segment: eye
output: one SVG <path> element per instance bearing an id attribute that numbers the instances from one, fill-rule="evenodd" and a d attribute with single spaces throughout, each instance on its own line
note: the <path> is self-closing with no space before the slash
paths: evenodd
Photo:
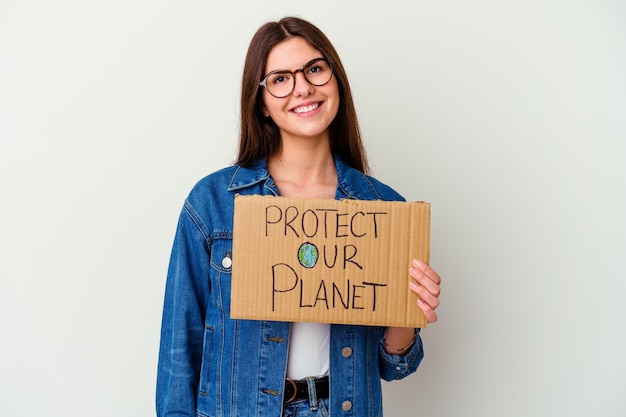
<path id="1" fill-rule="evenodd" d="M 311 64 L 306 69 L 306 73 L 310 75 L 316 76 L 320 75 L 325 72 L 329 69 L 328 64 L 323 60 L 318 60 L 320 61 L 316 61 Z"/>
<path id="2" fill-rule="evenodd" d="M 287 73 L 275 73 L 269 77 L 268 81 L 270 84 L 277 85 L 285 84 L 289 82 L 291 78 L 291 74 Z"/>

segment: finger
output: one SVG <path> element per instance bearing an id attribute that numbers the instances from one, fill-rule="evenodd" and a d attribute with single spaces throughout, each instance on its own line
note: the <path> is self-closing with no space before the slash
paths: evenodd
<path id="1" fill-rule="evenodd" d="M 441 290 L 438 282 L 436 281 L 430 276 L 425 273 L 420 269 L 416 268 L 411 268 L 409 271 L 410 276 L 414 279 L 414 281 L 426 288 L 434 297 L 439 297 Z"/>
<path id="2" fill-rule="evenodd" d="M 421 300 L 429 306 L 434 311 L 439 305 L 439 298 L 435 296 L 430 292 L 423 286 L 415 282 L 411 282 L 409 285 L 410 289 L 417 295 L 419 300 Z"/>
<path id="3" fill-rule="evenodd" d="M 413 267 L 424 273 L 427 276 L 433 281 L 439 285 L 441 283 L 441 279 L 439 275 L 426 263 L 420 260 L 414 259 L 413 262 Z"/>
<path id="4" fill-rule="evenodd" d="M 421 299 L 418 299 L 417 303 L 420 308 L 423 312 L 426 318 L 428 323 L 433 323 L 437 321 L 438 317 L 437 315 L 431 307 Z"/>

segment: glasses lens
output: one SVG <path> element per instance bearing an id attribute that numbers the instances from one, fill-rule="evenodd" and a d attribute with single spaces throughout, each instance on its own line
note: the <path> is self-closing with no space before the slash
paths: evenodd
<path id="1" fill-rule="evenodd" d="M 295 72 L 278 70 L 280 71 L 271 72 L 265 79 L 263 84 L 273 96 L 280 98 L 290 95 L 294 89 L 295 81 Z M 320 58 L 314 60 L 309 63 L 301 70 L 294 71 L 296 72 L 302 72 L 308 82 L 315 86 L 322 86 L 329 82 L 332 77 L 332 69 L 325 59 Z"/>
<path id="2" fill-rule="evenodd" d="M 271 94 L 277 97 L 284 97 L 290 94 L 293 88 L 294 79 L 293 78 L 293 74 L 287 71 L 282 72 L 276 72 L 269 75 L 266 80 L 266 84 L 267 88 Z"/>
<path id="3" fill-rule="evenodd" d="M 321 86 L 329 82 L 332 76 L 332 70 L 327 62 L 323 59 L 319 59 L 312 62 L 305 67 L 303 72 L 306 78 L 310 83 L 316 86 Z"/>

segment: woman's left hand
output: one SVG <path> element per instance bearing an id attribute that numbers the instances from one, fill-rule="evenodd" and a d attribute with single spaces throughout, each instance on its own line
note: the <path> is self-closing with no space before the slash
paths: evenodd
<path id="1" fill-rule="evenodd" d="M 414 260 L 409 272 L 412 279 L 409 285 L 410 289 L 418 295 L 418 305 L 424 313 L 428 323 L 436 322 L 438 317 L 435 311 L 439 304 L 440 288 L 441 278 L 429 265 L 422 261 L 418 260 Z"/>
<path id="2" fill-rule="evenodd" d="M 440 287 L 441 280 L 439 276 L 429 265 L 422 261 L 414 260 L 413 265 L 408 272 L 412 278 L 409 285 L 411 291 L 418 295 L 418 299 L 417 304 L 424 313 L 428 323 L 437 322 L 437 316 L 434 310 L 438 307 L 439 303 Z M 412 345 L 412 341 L 415 336 L 415 329 L 411 328 L 395 327 L 390 327 L 386 329 L 385 338 L 385 348 L 388 354 L 405 354 Z"/>

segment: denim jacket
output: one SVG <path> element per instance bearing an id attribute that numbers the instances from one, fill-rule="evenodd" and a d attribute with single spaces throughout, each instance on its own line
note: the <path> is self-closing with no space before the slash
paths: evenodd
<path id="1" fill-rule="evenodd" d="M 230 319 L 231 265 L 223 258 L 231 258 L 233 264 L 241 254 L 232 253 L 233 207 L 235 195 L 279 195 L 277 187 L 268 172 L 266 161 L 260 161 L 251 167 L 232 166 L 213 173 L 198 182 L 185 201 L 179 220 L 168 271 L 163 312 L 156 395 L 157 415 L 163 417 L 183 416 L 216 417 L 281 417 L 287 363 L 290 323 L 282 322 Z M 410 350 L 403 356 L 386 354 L 382 342 L 385 328 L 353 325 L 330 325 L 330 413 L 331 417 L 348 416 L 369 417 L 382 416 L 381 379 L 388 380 L 400 379 L 414 372 L 423 358 L 422 344 L 419 334 Z M 393 189 L 335 159 L 338 174 L 337 199 L 386 200 L 404 200 Z"/>

